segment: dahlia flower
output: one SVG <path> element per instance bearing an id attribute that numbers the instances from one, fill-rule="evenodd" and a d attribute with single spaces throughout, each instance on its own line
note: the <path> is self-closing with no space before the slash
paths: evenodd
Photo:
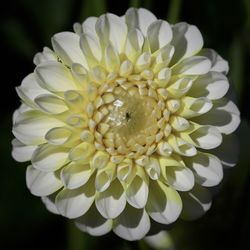
<path id="1" fill-rule="evenodd" d="M 235 166 L 236 145 L 234 136 L 230 134 L 236 130 L 240 122 L 240 116 L 236 105 L 225 96 L 229 87 L 227 76 L 228 63 L 212 49 L 203 49 L 203 38 L 197 27 L 183 22 L 171 25 L 166 21 L 157 19 L 149 10 L 131 8 L 121 17 L 109 13 L 96 17 L 89 17 L 82 24 L 76 23 L 73 32 L 64 32 L 56 34 L 51 38 L 53 50 L 46 48 L 34 57 L 35 71 L 26 77 L 16 91 L 23 102 L 13 115 L 13 157 L 20 162 L 30 161 L 26 174 L 27 186 L 32 194 L 40 197 L 50 211 L 74 220 L 78 228 L 92 235 L 103 235 L 112 230 L 117 235 L 127 240 L 139 240 L 149 233 L 152 225 L 167 225 L 176 221 L 178 217 L 185 219 L 197 219 L 211 207 L 211 196 L 208 188 L 219 184 L 223 177 L 223 166 Z"/>

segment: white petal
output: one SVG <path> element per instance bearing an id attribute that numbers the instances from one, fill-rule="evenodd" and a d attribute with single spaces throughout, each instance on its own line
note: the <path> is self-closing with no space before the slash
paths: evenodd
<path id="1" fill-rule="evenodd" d="M 62 145 L 66 143 L 67 143 L 67 146 L 69 146 L 68 141 L 69 143 L 69 140 L 72 136 L 72 131 L 67 127 L 56 127 L 51 129 L 46 133 L 45 138 L 48 142 L 49 144 L 56 145 Z"/>
<path id="2" fill-rule="evenodd" d="M 194 117 L 199 116 L 206 113 L 210 110 L 212 109 L 213 105 L 212 101 L 211 101 L 207 98 L 206 97 L 194 98 L 187 96 L 186 96 L 181 99 L 181 106 L 177 113 L 181 116 L 185 118 L 190 118 Z"/>
<path id="3" fill-rule="evenodd" d="M 120 58 L 116 49 L 110 44 L 105 48 L 104 55 L 104 57 L 106 68 L 108 72 L 118 72 L 120 65 Z"/>
<path id="4" fill-rule="evenodd" d="M 123 52 L 124 46 L 126 40 L 127 32 L 127 25 L 123 22 L 122 22 L 121 18 L 113 14 L 105 14 L 101 16 L 100 16 L 97 21 L 95 27 L 96 27 L 96 31 L 99 37 L 101 45 L 106 45 L 111 42 L 114 47 L 119 53 Z"/>
<path id="5" fill-rule="evenodd" d="M 201 116 L 194 119 L 194 121 L 200 124 L 207 124 L 215 126 L 220 132 L 225 134 L 229 134 L 235 131 L 238 127 L 240 123 L 240 113 L 236 105 L 231 101 L 225 98 L 213 102 L 213 107 L 209 112 L 204 115 Z"/>
<path id="6" fill-rule="evenodd" d="M 98 169 L 95 181 L 95 186 L 98 191 L 101 192 L 105 191 L 110 185 L 115 175 L 116 167 L 116 166 L 114 163 L 110 162 L 109 161 L 105 168 L 99 169 Z"/>
<path id="7" fill-rule="evenodd" d="M 197 147 L 205 149 L 212 149 L 217 147 L 221 144 L 222 140 L 222 136 L 220 132 L 216 127 L 210 126 L 200 126 L 188 135 L 185 135 L 185 131 L 184 133 L 181 133 L 181 137 L 183 137 L 183 139 L 196 146 Z"/>
<path id="8" fill-rule="evenodd" d="M 128 33 L 127 38 L 125 45 L 125 53 L 129 60 L 133 62 L 134 62 L 141 53 L 144 42 L 144 38 L 140 30 L 138 29 L 130 29 Z"/>
<path id="9" fill-rule="evenodd" d="M 25 112 L 33 110 L 33 109 L 26 105 L 27 104 L 22 103 L 19 107 L 19 108 L 15 110 L 13 114 L 12 119 L 13 124 L 16 124 L 18 120 L 19 121 L 21 118 L 23 113 L 25 113 Z"/>
<path id="10" fill-rule="evenodd" d="M 82 50 L 83 53 L 88 60 L 88 64 L 89 64 L 91 68 L 94 65 L 90 63 L 89 60 L 91 60 L 95 62 L 99 62 L 100 61 L 102 57 L 102 53 L 100 45 L 98 38 L 91 33 L 84 33 L 81 35 L 80 42 L 80 46 Z"/>
<path id="11" fill-rule="evenodd" d="M 138 240 L 142 239 L 148 232 L 150 228 L 150 220 L 148 216 L 148 215 L 144 209 L 137 209 L 127 204 L 127 205 L 123 212 L 119 217 L 114 220 L 114 224 L 113 229 L 114 233 L 123 239 L 131 241 Z"/>
<path id="12" fill-rule="evenodd" d="M 69 159 L 72 161 L 79 161 L 89 163 L 91 157 L 95 151 L 95 147 L 94 147 L 93 143 L 84 142 L 80 144 L 79 144 L 73 148 L 71 150 L 69 153 Z"/>
<path id="13" fill-rule="evenodd" d="M 207 73 L 211 68 L 211 64 L 210 60 L 205 57 L 201 56 L 191 56 L 193 57 L 189 57 L 183 60 L 179 63 L 175 65 L 172 69 L 173 70 L 173 74 L 190 75 L 202 75 Z"/>
<path id="14" fill-rule="evenodd" d="M 167 68 L 174 54 L 175 49 L 172 45 L 168 44 L 160 49 L 156 52 L 155 64 L 153 68 L 154 73 L 155 72 L 159 72 L 159 71 L 164 68 L 168 69 L 169 73 L 169 77 L 170 79 L 171 71 L 169 68 Z"/>
<path id="15" fill-rule="evenodd" d="M 133 163 L 131 159 L 127 159 L 125 160 L 119 164 L 118 163 L 117 170 L 117 178 L 121 181 L 127 181 L 128 179 L 132 179 L 134 176 L 135 169 L 133 165 Z"/>
<path id="16" fill-rule="evenodd" d="M 170 134 L 167 139 L 167 141 L 171 147 L 177 154 L 185 156 L 191 156 L 195 155 L 197 151 L 195 147 L 190 143 L 189 143 L 182 139 L 178 137 L 173 135 L 174 134 Z"/>
<path id="17" fill-rule="evenodd" d="M 212 203 L 211 199 L 211 195 L 209 191 L 205 188 L 201 186 L 197 185 L 191 191 L 187 192 L 180 193 L 183 203 L 183 208 L 182 212 L 181 217 L 182 218 L 186 220 L 194 220 L 199 218 L 206 212 L 210 209 Z"/>
<path id="18" fill-rule="evenodd" d="M 150 183 L 149 190 L 149 194 L 148 201 L 146 207 L 146 209 L 152 219 L 157 222 L 164 224 L 168 224 L 172 223 L 177 220 L 181 212 L 182 208 L 182 202 L 178 192 L 162 183 L 161 181 L 151 181 Z"/>
<path id="19" fill-rule="evenodd" d="M 68 151 L 69 149 L 57 146 L 47 144 L 43 144 L 38 147 L 34 152 L 31 160 L 33 167 L 40 170 L 40 171 L 51 172 L 56 170 L 67 164 L 69 160 L 68 157 Z"/>
<path id="20" fill-rule="evenodd" d="M 79 217 L 85 214 L 89 209 L 93 203 L 94 201 L 95 196 L 94 177 L 92 177 L 85 185 L 77 189 L 71 190 L 65 189 L 59 192 L 56 198 L 56 206 L 59 213 L 64 216 L 71 219 Z"/>
<path id="21" fill-rule="evenodd" d="M 224 135 L 223 137 L 223 141 L 221 145 L 215 149 L 212 150 L 211 153 L 216 155 L 221 161 L 224 167 L 234 167 L 237 163 L 239 156 L 239 151 L 240 147 L 238 138 L 236 135 L 232 134 L 228 135 Z"/>
<path id="22" fill-rule="evenodd" d="M 153 13 L 152 13 L 146 9 L 142 8 L 137 9 L 133 8 L 131 8 L 127 10 L 125 18 L 126 20 L 126 22 L 130 30 L 131 29 L 136 28 L 142 31 L 145 37 L 146 36 L 148 28 L 150 24 L 157 20 Z"/>
<path id="23" fill-rule="evenodd" d="M 191 170 L 187 168 L 180 162 L 170 157 L 166 158 L 162 157 L 159 160 L 160 163 L 162 176 L 164 177 L 166 183 L 175 189 L 179 191 L 187 191 L 192 189 L 194 185 L 194 176 Z"/>
<path id="24" fill-rule="evenodd" d="M 167 183 L 175 189 L 179 191 L 186 191 L 191 190 L 194 185 L 194 176 L 192 172 L 192 171 L 187 168 L 183 167 L 171 167 L 171 166 L 168 168 L 166 168 L 166 175 Z"/>
<path id="25" fill-rule="evenodd" d="M 166 45 L 171 41 L 173 36 L 171 27 L 170 26 L 168 23 L 168 22 L 162 20 L 158 20 L 154 22 L 148 27 L 147 34 L 147 36 L 149 41 L 149 45 L 151 50 L 151 53 L 153 53 L 159 49 L 160 49 Z"/>
<path id="26" fill-rule="evenodd" d="M 58 62 L 52 62 L 50 61 L 45 63 L 38 65 L 35 71 L 37 79 L 38 82 L 40 86 L 52 92 L 58 92 L 77 89 L 76 83 L 75 83 L 73 78 L 68 68 L 65 67 L 65 66 Z"/>
<path id="27" fill-rule="evenodd" d="M 50 94 L 44 94 L 36 97 L 34 101 L 39 107 L 43 111 L 53 114 L 59 114 L 64 112 L 68 110 L 68 108 L 65 103 L 62 99 L 54 95 Z"/>
<path id="28" fill-rule="evenodd" d="M 31 73 L 23 79 L 21 86 L 17 87 L 16 90 L 19 97 L 28 105 L 32 107 L 34 107 L 34 100 L 38 95 L 45 94 L 49 94 L 49 91 L 46 90 L 42 88 L 41 87 L 37 82 L 34 73 Z"/>
<path id="29" fill-rule="evenodd" d="M 55 196 L 56 193 L 53 194 L 48 196 L 45 196 L 41 197 L 42 202 L 44 203 L 48 211 L 50 211 L 50 212 L 55 214 L 59 214 L 55 205 L 55 198 L 56 194 Z"/>
<path id="30" fill-rule="evenodd" d="M 38 146 L 30 145 L 26 145 L 22 143 L 16 139 L 13 139 L 12 142 L 12 156 L 16 161 L 21 162 L 30 161 L 32 155 L 34 151 L 37 147 Z"/>
<path id="31" fill-rule="evenodd" d="M 87 213 L 80 217 L 75 220 L 75 223 L 78 228 L 82 231 L 86 232 L 93 236 L 98 236 L 106 234 L 111 231 L 112 227 L 112 220 L 103 218 L 97 210 L 94 204 L 92 206 L 88 211 Z"/>
<path id="32" fill-rule="evenodd" d="M 59 127 L 64 125 L 65 124 L 55 118 L 44 115 L 36 111 L 28 111 L 16 117 L 16 121 L 13 127 L 13 133 L 18 140 L 25 144 L 31 145 L 35 145 L 44 143 L 46 142 L 45 137 L 45 135 L 48 131 L 49 130 L 54 127 Z"/>
<path id="33" fill-rule="evenodd" d="M 124 209 L 126 205 L 126 199 L 124 191 L 122 186 L 118 179 L 115 179 L 111 184 L 108 189 L 100 193 L 97 193 L 95 202 L 98 210 L 101 214 L 104 217 L 110 219 L 116 218 Z"/>
<path id="34" fill-rule="evenodd" d="M 192 170 L 195 175 L 196 182 L 201 185 L 207 187 L 218 185 L 221 181 L 223 177 L 223 171 L 222 167 L 221 162 L 217 157 L 211 154 L 204 153 L 200 152 L 198 152 L 196 156 L 184 158 L 185 163 L 187 167 L 188 167 Z"/>
<path id="35" fill-rule="evenodd" d="M 85 67 L 87 67 L 86 59 L 85 58 L 80 48 L 79 42 L 80 40 L 80 36 L 72 32 L 63 32 L 55 34 L 52 38 L 52 44 L 55 51 L 62 59 L 65 64 L 69 66 L 73 63 L 77 63 L 81 64 Z"/>
<path id="36" fill-rule="evenodd" d="M 82 27 L 80 23 L 77 22 L 73 24 L 73 29 L 76 34 L 80 36 L 82 32 L 83 32 Z"/>
<path id="37" fill-rule="evenodd" d="M 149 176 L 152 180 L 156 180 L 159 179 L 160 175 L 160 166 L 158 160 L 159 159 L 154 158 L 151 156 L 150 156 L 148 164 L 145 166 L 145 170 Z"/>
<path id="38" fill-rule="evenodd" d="M 86 19 L 85 20 L 82 24 L 82 25 L 83 32 L 89 32 L 94 34 L 97 35 L 95 31 L 95 26 L 98 19 L 99 18 L 95 17 L 91 16 L 92 17 L 89 17 Z"/>
<path id="39" fill-rule="evenodd" d="M 192 79 L 188 78 L 182 78 L 178 79 L 172 84 L 167 88 L 167 90 L 170 96 L 174 98 L 179 98 L 188 92 L 190 88 L 191 88 L 193 83 Z"/>
<path id="40" fill-rule="evenodd" d="M 26 174 L 26 182 L 27 186 L 32 194 L 38 196 L 46 196 L 51 194 L 55 192 L 60 189 L 63 185 L 59 178 L 58 173 L 53 172 L 47 173 L 48 172 L 43 172 L 34 168 L 34 167 L 30 165 L 30 166 L 27 167 Z"/>
<path id="41" fill-rule="evenodd" d="M 91 169 L 89 165 L 90 164 L 84 164 L 71 162 L 71 163 L 62 169 L 61 174 L 61 179 L 64 185 L 67 189 L 75 189 L 85 184 L 89 179 L 93 171 Z"/>
<path id="42" fill-rule="evenodd" d="M 33 60 L 34 64 L 37 65 L 44 62 L 49 61 L 57 61 L 57 57 L 55 53 L 50 49 L 48 47 L 44 47 L 42 52 L 37 53 L 34 57 Z"/>
<path id="43" fill-rule="evenodd" d="M 180 116 L 178 116 L 172 115 L 170 118 L 169 123 L 171 126 L 173 130 L 180 131 L 184 131 L 189 128 L 190 125 L 188 120 Z"/>
<path id="44" fill-rule="evenodd" d="M 206 97 L 210 99 L 211 100 L 219 99 L 223 97 L 227 92 L 229 88 L 229 84 L 227 78 L 221 73 L 213 71 L 211 71 L 204 75 L 200 76 L 194 81 L 191 90 L 187 94 L 193 97 Z"/>
<path id="45" fill-rule="evenodd" d="M 171 66 L 172 65 L 176 63 L 181 59 L 189 57 L 194 55 L 200 51 L 203 46 L 203 39 L 201 34 L 197 27 L 183 22 L 174 25 L 172 29 L 173 29 L 173 39 L 171 43 L 175 48 L 175 53 L 171 62 Z"/>
<path id="46" fill-rule="evenodd" d="M 137 170 L 137 174 L 133 179 L 128 185 L 126 189 L 126 195 L 128 203 L 132 206 L 139 209 L 145 207 L 148 197 L 148 191 L 149 193 L 148 186 L 148 177 L 143 170 L 139 166 L 140 171 Z"/>
<path id="47" fill-rule="evenodd" d="M 229 70 L 229 66 L 227 61 L 222 58 L 217 52 L 212 49 L 202 49 L 200 53 L 198 54 L 207 57 L 212 63 L 211 71 L 212 71 L 221 72 L 219 73 L 227 74 Z"/>

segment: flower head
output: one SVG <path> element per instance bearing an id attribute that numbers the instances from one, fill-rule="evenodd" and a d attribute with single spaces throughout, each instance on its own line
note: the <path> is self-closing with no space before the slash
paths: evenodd
<path id="1" fill-rule="evenodd" d="M 203 49 L 203 39 L 197 27 L 186 23 L 179 23 L 172 25 L 163 20 L 158 20 L 149 10 L 130 8 L 122 18 L 112 14 L 88 18 L 82 25 L 74 24 L 74 32 L 64 32 L 54 35 L 52 39 L 53 50 L 46 48 L 34 57 L 35 71 L 26 77 L 16 91 L 22 100 L 22 105 L 14 114 L 13 132 L 16 138 L 13 142 L 13 157 L 19 161 L 31 161 L 26 174 L 27 185 L 33 195 L 40 196 L 49 210 L 72 219 L 76 219 L 76 225 L 82 230 L 94 235 L 103 235 L 112 230 L 119 236 L 128 240 L 139 240 L 148 233 L 153 223 L 171 224 L 180 216 L 185 219 L 196 219 L 208 210 L 211 204 L 211 198 L 207 187 L 215 186 L 223 179 L 223 166 L 232 166 L 236 163 L 233 158 L 234 137 L 230 135 L 238 126 L 240 121 L 238 109 L 232 101 L 225 97 L 229 87 L 227 78 L 228 64 L 212 49 Z"/>

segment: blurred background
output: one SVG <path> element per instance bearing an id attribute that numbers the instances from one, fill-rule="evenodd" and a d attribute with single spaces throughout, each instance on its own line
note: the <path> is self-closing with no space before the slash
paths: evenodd
<path id="1" fill-rule="evenodd" d="M 0 107 L 1 111 L 0 132 L 1 179 L 0 184 L 0 225 L 1 249 L 53 249 L 84 250 L 105 248 L 126 250 L 133 249 L 152 249 L 142 241 L 131 243 L 122 240 L 112 234 L 96 238 L 80 233 L 68 220 L 50 213 L 46 210 L 40 199 L 31 195 L 25 185 L 25 164 L 16 163 L 11 157 L 11 141 L 12 113 L 20 104 L 14 88 L 20 84 L 22 79 L 29 73 L 34 70 L 33 56 L 45 46 L 51 47 L 50 38 L 55 33 L 68 30 L 72 32 L 72 24 L 77 21 L 81 22 L 88 16 L 97 16 L 105 12 L 111 12 L 122 16 L 129 7 L 145 7 L 151 10 L 158 18 L 166 19 L 171 23 L 182 21 L 197 25 L 203 35 L 206 47 L 213 48 L 229 61 L 230 67 L 229 79 L 235 91 L 238 105 L 241 111 L 242 121 L 241 125 L 237 132 L 240 138 L 241 150 L 239 164 L 227 174 L 219 193 L 215 196 L 212 208 L 204 217 L 194 222 L 188 222 L 178 221 L 169 232 L 178 250 L 200 250 L 245 249 L 249 243 L 250 221 L 250 156 L 249 152 L 250 138 L 250 128 L 249 124 L 250 116 L 250 72 L 249 68 L 250 54 L 250 0 L 211 0 L 207 1 L 193 0 L 165 0 L 161 1 L 151 0 L 114 1 L 92 0 L 11 0 L 2 4 L 0 18 L 2 73 Z"/>

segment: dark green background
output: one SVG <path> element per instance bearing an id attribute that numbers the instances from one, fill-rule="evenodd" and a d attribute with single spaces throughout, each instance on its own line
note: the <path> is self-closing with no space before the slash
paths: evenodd
<path id="1" fill-rule="evenodd" d="M 212 208 L 203 218 L 194 222 L 186 222 L 178 221 L 170 232 L 176 244 L 178 250 L 232 250 L 245 249 L 249 244 L 250 220 L 250 173 L 249 169 L 250 157 L 250 128 L 249 124 L 250 92 L 250 0 L 209 0 L 205 1 L 193 0 L 152 1 L 148 0 L 120 1 L 84 0 L 20 0 L 12 1 L 8 0 L 5 4 L 1 3 L 1 21 L 0 25 L 1 39 L 1 59 L 2 63 L 1 86 L 0 154 L 1 158 L 0 165 L 0 249 L 68 249 L 72 250 L 85 249 L 151 249 L 142 242 L 129 243 L 120 239 L 112 234 L 102 237 L 95 238 L 78 232 L 67 219 L 49 213 L 38 198 L 31 195 L 25 186 L 25 164 L 16 163 L 10 156 L 11 149 L 10 142 L 12 138 L 11 131 L 11 117 L 14 110 L 20 103 L 13 87 L 19 85 L 23 78 L 35 68 L 32 62 L 33 56 L 37 51 L 41 51 L 44 46 L 50 46 L 50 38 L 53 34 L 61 31 L 72 30 L 72 24 L 76 21 L 83 21 L 86 17 L 93 15 L 97 16 L 108 11 L 122 16 L 129 6 L 140 6 L 149 8 L 158 18 L 166 19 L 171 23 L 182 21 L 197 25 L 203 34 L 206 47 L 213 48 L 229 61 L 230 65 L 229 77 L 233 88 L 235 89 L 237 102 L 241 111 L 242 123 L 237 132 L 240 138 L 241 150 L 239 163 L 236 168 L 226 173 L 226 177 L 219 193 L 215 196 Z"/>

